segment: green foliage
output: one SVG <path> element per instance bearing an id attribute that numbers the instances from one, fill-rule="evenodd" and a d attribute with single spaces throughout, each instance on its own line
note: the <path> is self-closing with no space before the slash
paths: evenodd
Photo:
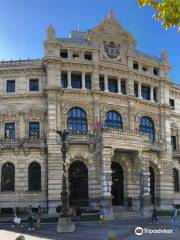
<path id="1" fill-rule="evenodd" d="M 162 25 L 164 29 L 166 29 L 170 27 L 173 27 L 177 26 L 180 33 L 180 0 L 164 0 L 160 1 L 146 0 L 138 0 L 138 5 L 141 7 L 147 6 L 147 5 L 153 8 L 155 12 L 153 16 L 155 19 L 159 21 L 160 20 L 162 21 Z"/>

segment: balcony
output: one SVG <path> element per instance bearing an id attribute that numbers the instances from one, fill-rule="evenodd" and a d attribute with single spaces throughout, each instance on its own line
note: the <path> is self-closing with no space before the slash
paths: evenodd
<path id="1" fill-rule="evenodd" d="M 14 139 L 10 139 L 6 138 L 4 139 L 0 139 L 0 148 L 36 148 L 41 147 L 41 148 L 46 146 L 45 139 L 41 138 L 25 138 L 19 139 L 21 138 Z"/>
<path id="2" fill-rule="evenodd" d="M 70 132 L 68 139 L 70 144 L 87 144 L 94 143 L 94 136 L 92 132 L 89 131 L 84 133 L 78 132 Z"/>
<path id="3" fill-rule="evenodd" d="M 97 137 L 97 144 L 103 144 L 103 146 L 117 148 L 117 149 L 121 149 L 127 151 L 147 150 L 156 151 L 160 151 L 161 147 L 158 143 L 152 143 L 149 139 L 147 134 L 134 130 L 118 129 L 106 128 L 101 131 Z"/>

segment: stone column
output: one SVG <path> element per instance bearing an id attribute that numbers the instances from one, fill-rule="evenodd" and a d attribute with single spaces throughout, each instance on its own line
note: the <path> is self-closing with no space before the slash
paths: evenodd
<path id="1" fill-rule="evenodd" d="M 141 98 L 142 98 L 141 93 L 141 82 L 138 82 L 138 97 Z"/>
<path id="2" fill-rule="evenodd" d="M 122 94 L 121 89 L 121 78 L 119 77 L 117 81 L 118 81 L 118 94 Z"/>
<path id="3" fill-rule="evenodd" d="M 71 89 L 72 88 L 71 81 L 71 71 L 68 71 L 67 75 L 68 79 L 68 84 L 67 88 Z"/>
<path id="4" fill-rule="evenodd" d="M 130 78 L 128 78 L 127 81 L 127 87 L 128 93 L 129 95 L 134 96 L 134 81 Z"/>
<path id="5" fill-rule="evenodd" d="M 150 205 L 151 207 L 150 189 L 150 185 L 149 170 L 149 160 L 144 158 L 143 155 L 142 151 L 139 151 L 138 153 L 137 160 L 139 168 L 139 174 L 140 192 L 140 210 L 142 215 L 147 217 L 151 216 L 151 210 Z"/>
<path id="6" fill-rule="evenodd" d="M 85 72 L 82 72 L 82 88 L 84 91 L 86 87 L 85 86 Z"/>
<path id="7" fill-rule="evenodd" d="M 29 138 L 28 134 L 29 132 L 30 131 L 25 132 L 25 130 L 27 130 L 25 126 L 24 115 L 25 114 L 20 114 L 19 127 L 19 138 L 21 139 L 26 137 Z"/>
<path id="8" fill-rule="evenodd" d="M 57 83 L 59 83 L 59 87 L 62 87 L 61 76 L 61 72 L 60 68 L 58 68 L 56 73 Z"/>
<path id="9" fill-rule="evenodd" d="M 104 76 L 105 86 L 105 92 L 109 92 L 108 87 L 108 76 L 106 75 Z"/>
<path id="10" fill-rule="evenodd" d="M 154 101 L 153 94 L 153 88 L 154 90 L 153 86 L 150 86 L 150 100 L 153 101 Z"/>
<path id="11" fill-rule="evenodd" d="M 49 62 L 51 61 L 47 62 L 46 68 L 47 74 L 47 82 L 48 86 L 59 86 L 58 82 L 57 84 L 56 71 L 56 66 L 54 62 Z"/>
<path id="12" fill-rule="evenodd" d="M 56 212 L 56 207 L 61 204 L 60 200 L 60 196 L 62 184 L 62 156 L 60 150 L 59 139 L 54 130 L 57 129 L 57 103 L 56 94 L 55 92 L 52 92 L 48 93 L 47 101 L 48 105 L 48 114 L 47 112 L 48 120 L 48 138 L 47 142 L 48 150 L 48 177 L 47 175 L 48 181 L 48 200 L 47 200 L 49 204 L 49 214 L 55 214 Z"/>
<path id="13" fill-rule="evenodd" d="M 99 86 L 99 77 L 98 66 L 96 65 L 95 64 L 93 68 L 92 79 L 92 89 L 95 90 L 99 90 L 100 89 Z"/>
<path id="14" fill-rule="evenodd" d="M 102 158 L 101 175 L 101 194 L 102 204 L 105 208 L 107 212 L 112 213 L 112 200 L 111 193 L 112 177 L 111 162 L 112 148 L 110 148 L 102 147 Z"/>

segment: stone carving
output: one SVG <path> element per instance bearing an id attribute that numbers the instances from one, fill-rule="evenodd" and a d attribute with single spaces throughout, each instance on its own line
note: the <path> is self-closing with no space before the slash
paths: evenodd
<path id="1" fill-rule="evenodd" d="M 55 39 L 55 32 L 54 28 L 50 25 L 47 30 L 47 40 L 51 40 Z"/>

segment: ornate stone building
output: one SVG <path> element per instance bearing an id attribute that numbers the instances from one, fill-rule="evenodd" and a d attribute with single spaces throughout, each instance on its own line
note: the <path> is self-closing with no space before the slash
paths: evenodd
<path id="1" fill-rule="evenodd" d="M 40 205 L 52 214 L 60 203 L 60 195 L 62 183 L 62 160 L 60 148 L 60 141 L 54 129 L 70 129 L 66 166 L 67 170 L 67 180 L 71 205 L 98 207 L 101 201 L 105 206 L 112 206 L 115 212 L 127 209 L 127 197 L 133 197 L 133 209 L 145 213 L 154 204 L 160 209 L 169 209 L 172 203 L 180 204 L 179 180 L 180 158 L 180 88 L 167 78 L 170 69 L 165 51 L 163 51 L 160 58 L 145 54 L 135 49 L 136 42 L 130 33 L 124 30 L 110 11 L 107 17 L 93 29 L 86 32 L 71 32 L 70 38 L 57 38 L 54 29 L 50 26 L 47 31 L 47 38 L 44 42 L 45 55 L 43 59 L 34 60 L 4 61 L 0 62 L 0 165 L 0 207 L 2 212 L 19 205 L 21 208 Z"/>

